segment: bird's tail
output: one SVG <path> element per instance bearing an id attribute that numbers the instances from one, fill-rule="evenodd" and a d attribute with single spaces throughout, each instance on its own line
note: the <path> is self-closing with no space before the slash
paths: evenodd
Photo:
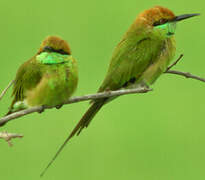
<path id="1" fill-rule="evenodd" d="M 68 137 L 61 146 L 55 155 L 44 170 L 41 174 L 40 176 L 42 177 L 46 171 L 54 161 L 63 149 L 69 140 L 75 135 L 79 135 L 83 129 L 89 125 L 91 121 L 97 113 L 102 107 L 106 102 L 107 100 L 107 98 L 99 100 L 98 99 L 95 103 L 94 101 L 93 103 L 83 116 L 75 127 L 72 131 Z"/>
<path id="2" fill-rule="evenodd" d="M 75 135 L 75 132 L 78 136 L 80 134 L 82 130 L 86 127 L 87 128 L 91 121 L 95 116 L 97 113 L 102 107 L 105 104 L 106 100 L 107 99 L 104 99 L 93 103 L 83 116 L 76 127 L 76 133 L 74 130 L 73 134 L 74 133 L 73 135 Z"/>

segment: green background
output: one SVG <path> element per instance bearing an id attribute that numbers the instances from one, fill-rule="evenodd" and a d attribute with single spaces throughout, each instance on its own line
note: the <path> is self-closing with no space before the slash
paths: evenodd
<path id="1" fill-rule="evenodd" d="M 88 180 L 111 180 L 115 179 L 122 180 L 140 179 L 145 180 L 205 180 L 205 121 L 204 117 L 205 109 L 205 83 L 173 75 L 163 74 L 153 87 L 155 91 L 145 94 L 128 95 L 119 98 L 104 107 L 97 115 L 88 129 L 84 130 L 81 136 L 73 138 L 44 177 L 45 180 L 61 180 L 68 179 L 77 180 L 81 179 Z M 95 93 L 104 78 L 113 49 L 140 11 L 158 5 L 168 7 L 178 15 L 188 13 L 201 13 L 201 16 L 179 23 L 176 34 L 177 46 L 177 56 L 184 52 L 184 59 L 174 68 L 183 71 L 188 71 L 205 78 L 204 42 L 205 36 L 204 32 L 205 24 L 205 4 L 204 0 L 193 1 L 181 0 L 164 1 L 156 0 L 143 1 L 131 0 L 105 0 L 101 1 L 93 0 L 79 1 L 65 0 L 51 1 L 45 0 L 25 1 L 12 1 L 0 0 L 0 57 L 1 61 L 0 76 L 0 86 L 1 90 L 13 79 L 18 68 L 21 64 L 35 54 L 42 40 L 48 35 L 59 35 L 69 42 L 73 55 L 77 59 L 79 67 L 79 86 L 74 96 Z M 67 105 L 59 110 L 47 110 L 42 114 L 34 113 L 11 122 L 1 129 L 10 132 L 23 133 L 25 138 L 13 140 L 14 145 L 11 149 L 4 141 L 0 139 L 0 179 L 9 180 L 19 179 L 24 180 L 38 180 L 41 172 L 61 144 L 88 107 L 88 101 L 75 104 Z M 11 89 L 0 103 L 0 111 L 1 115 L 6 113 L 11 102 Z"/>

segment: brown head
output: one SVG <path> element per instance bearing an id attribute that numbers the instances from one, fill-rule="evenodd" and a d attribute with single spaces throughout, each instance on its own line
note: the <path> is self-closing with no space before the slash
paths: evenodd
<path id="1" fill-rule="evenodd" d="M 48 36 L 41 44 L 40 48 L 37 54 L 40 54 L 42 52 L 56 52 L 61 54 L 70 55 L 71 53 L 70 47 L 69 46 L 67 42 L 59 37 L 55 36 Z"/>
<path id="2" fill-rule="evenodd" d="M 175 16 L 175 15 L 172 11 L 167 8 L 160 6 L 154 6 L 156 7 L 146 10 L 143 12 L 138 16 L 137 20 L 141 20 L 148 25 L 155 26 L 161 25 L 166 23 L 169 22 L 174 22 L 183 20 L 194 16 L 198 15 L 200 14 L 188 14 L 177 16 Z"/>

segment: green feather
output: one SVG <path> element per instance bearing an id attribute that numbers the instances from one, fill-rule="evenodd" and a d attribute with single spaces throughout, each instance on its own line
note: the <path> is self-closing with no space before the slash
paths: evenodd
<path id="1" fill-rule="evenodd" d="M 158 30 L 157 29 L 163 30 L 161 32 L 162 34 L 162 32 L 166 35 L 164 36 L 170 37 L 168 36 L 173 36 L 175 34 L 176 28 L 176 22 L 167 22 L 167 23 L 160 25 L 154 27 L 154 29 Z"/>
<path id="2" fill-rule="evenodd" d="M 61 104 L 69 98 L 75 90 L 77 86 L 78 76 L 76 60 L 69 55 L 62 55 L 58 53 L 50 53 L 44 52 L 39 55 L 33 57 L 33 58 L 21 65 L 17 73 L 15 81 L 13 90 L 13 94 L 14 98 L 10 108 L 10 112 L 9 113 L 13 112 L 33 106 L 42 105 L 48 105 L 53 106 Z"/>
<path id="3" fill-rule="evenodd" d="M 41 63 L 44 64 L 60 64 L 66 62 L 68 62 L 69 59 L 72 59 L 72 56 L 70 55 L 64 55 L 54 52 L 49 53 L 47 52 L 42 52 L 41 54 L 36 56 L 36 60 Z"/>
<path id="4" fill-rule="evenodd" d="M 108 71 L 106 77 L 103 82 L 99 89 L 99 93 L 106 90 L 114 90 L 122 88 L 124 85 L 129 84 L 129 81 L 135 78 L 135 83 L 140 83 L 140 81 L 143 81 L 143 74 L 149 67 L 158 62 L 161 57 L 162 50 L 169 51 L 165 46 L 166 46 L 167 41 L 166 37 L 162 36 L 162 34 L 159 35 L 159 31 L 158 30 L 150 32 L 144 30 L 143 32 L 141 28 L 137 28 L 134 32 L 126 33 L 122 40 L 115 49 L 113 53 Z M 163 57 L 168 60 L 173 58 L 174 53 L 170 54 L 167 54 L 167 57 Z M 174 42 L 173 37 L 170 37 L 168 41 Z M 145 83 L 150 84 L 149 80 L 147 78 Z M 175 45 L 171 43 L 170 48 Z M 159 76 L 162 73 L 158 74 L 157 69 L 156 72 Z M 175 50 L 172 51 L 175 52 Z"/>

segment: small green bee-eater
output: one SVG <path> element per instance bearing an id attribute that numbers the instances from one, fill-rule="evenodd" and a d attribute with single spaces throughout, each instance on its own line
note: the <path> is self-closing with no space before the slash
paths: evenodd
<path id="1" fill-rule="evenodd" d="M 67 42 L 59 37 L 53 36 L 48 36 L 42 43 L 36 55 L 35 55 L 29 60 L 22 64 L 18 70 L 16 76 L 14 83 L 13 92 L 12 94 L 14 98 L 10 107 L 8 114 L 34 106 L 44 105 L 53 106 L 57 106 L 65 102 L 72 95 L 75 90 L 77 86 L 78 80 L 78 75 L 77 64 L 74 58 L 72 57 L 70 48 Z"/>
<path id="2" fill-rule="evenodd" d="M 160 6 L 156 6 L 156 7 L 146 10 L 139 15 L 124 35 L 122 39 L 115 49 L 113 53 L 106 77 L 103 82 L 98 91 L 98 92 L 118 90 L 122 88 L 135 88 L 138 86 L 149 86 L 155 82 L 156 80 L 167 68 L 174 56 L 176 51 L 174 35 L 175 35 L 176 23 L 182 20 L 195 16 L 200 14 L 188 14 L 177 16 L 170 10 L 166 8 Z M 102 107 L 102 106 L 114 98 L 105 98 L 103 99 L 95 100 L 68 137 L 64 143 L 60 148 L 49 164 L 46 169 L 50 166 L 66 144 L 75 134 L 79 134 L 82 130 L 84 128 L 88 126 L 90 122 L 96 114 Z"/>

